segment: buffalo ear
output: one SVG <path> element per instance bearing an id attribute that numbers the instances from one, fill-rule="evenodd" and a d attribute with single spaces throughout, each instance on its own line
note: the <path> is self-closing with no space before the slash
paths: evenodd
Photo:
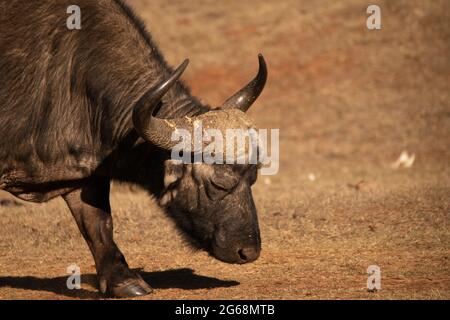
<path id="1" fill-rule="evenodd" d="M 184 166 L 182 162 L 178 160 L 174 160 L 170 159 L 164 162 L 164 186 L 166 189 L 172 186 L 177 183 L 179 179 L 183 176 L 184 172 Z"/>

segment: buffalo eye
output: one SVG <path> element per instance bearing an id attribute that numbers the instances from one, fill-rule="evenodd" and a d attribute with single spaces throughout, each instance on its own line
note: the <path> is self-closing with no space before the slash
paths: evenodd
<path id="1" fill-rule="evenodd" d="M 233 171 L 231 167 L 225 166 L 224 166 L 220 168 L 215 168 L 215 173 L 211 176 L 210 180 L 212 185 L 217 188 L 226 191 L 230 191 L 234 188 L 236 187 L 239 182 L 239 176 Z"/>
<path id="2" fill-rule="evenodd" d="M 227 195 L 231 193 L 234 188 L 238 185 L 239 181 L 239 177 L 234 175 L 232 171 L 225 169 L 215 173 L 208 179 L 205 182 L 205 187 L 208 197 L 213 200 L 219 200 L 223 198 Z"/>
<path id="3" fill-rule="evenodd" d="M 211 179 L 211 184 L 215 187 L 222 190 L 226 191 L 230 191 L 238 184 L 239 180 L 236 178 L 231 179 L 227 178 L 225 180 L 222 176 L 221 178 L 213 177 L 215 178 Z"/>

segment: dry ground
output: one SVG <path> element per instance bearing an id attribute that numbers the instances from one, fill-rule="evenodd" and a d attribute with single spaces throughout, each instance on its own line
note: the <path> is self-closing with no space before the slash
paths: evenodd
<path id="1" fill-rule="evenodd" d="M 222 298 L 273 299 L 450 299 L 450 281 L 450 1 L 376 1 L 382 8 L 382 31 L 368 31 L 365 26 L 367 1 L 308 1 L 294 0 L 272 1 L 171 1 L 129 0 L 143 19 L 169 61 L 174 65 L 190 56 L 191 64 L 184 77 L 195 93 L 209 103 L 217 105 L 254 75 L 257 67 L 256 53 L 263 52 L 268 62 L 270 77 L 265 91 L 250 113 L 262 128 L 281 128 L 281 161 L 279 175 L 260 178 L 254 189 L 263 240 L 263 250 L 259 261 L 249 265 L 226 265 L 187 247 L 168 220 L 145 193 L 116 185 L 112 195 L 117 240 L 133 268 L 141 268 L 144 276 L 156 290 L 148 299 Z M 2 193 L 0 211 L 0 299 L 33 298 L 38 299 L 99 298 L 95 287 L 93 262 L 68 210 L 60 199 L 41 205 L 11 202 L 8 195 Z M 65 288 L 66 268 L 72 262 L 82 267 L 82 290 L 70 291 Z M 366 290 L 367 267 L 373 264 L 380 266 L 382 274 L 382 291 L 371 293 Z M 412 168 L 395 170 L 390 166 L 404 149 L 417 155 Z"/>

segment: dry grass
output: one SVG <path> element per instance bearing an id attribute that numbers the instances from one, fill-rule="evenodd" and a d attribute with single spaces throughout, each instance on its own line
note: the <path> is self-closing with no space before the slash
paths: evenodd
<path id="1" fill-rule="evenodd" d="M 450 105 L 450 6 L 448 1 L 381 1 L 383 30 L 369 32 L 365 27 L 367 2 L 361 1 L 200 1 L 153 1 L 135 0 L 130 2 L 144 20 L 169 61 L 175 65 L 185 57 L 192 59 L 185 77 L 195 93 L 213 105 L 219 104 L 254 74 L 257 66 L 256 53 L 263 52 L 269 64 L 270 77 L 267 88 L 250 113 L 262 128 L 281 128 L 281 167 L 278 176 L 260 178 L 254 190 L 263 237 L 263 254 L 257 262 L 244 266 L 227 265 L 212 259 L 202 252 L 193 252 L 182 241 L 171 224 L 145 193 L 115 186 L 112 196 L 117 240 L 133 268 L 143 268 L 144 276 L 156 289 L 150 299 L 180 298 L 317 299 L 450 299 Z M 0 298 L 98 298 L 93 282 L 93 261 L 62 199 L 41 205 L 25 204 L 0 207 Z M 66 266 L 76 262 L 83 271 L 83 289 L 75 292 L 65 289 Z M 382 274 L 382 290 L 374 294 L 366 290 L 366 268 L 373 264 L 380 266 Z M 413 168 L 394 170 L 389 166 L 400 154 L 403 149 L 417 154 Z M 311 172 L 318 178 L 314 182 L 307 178 Z"/>

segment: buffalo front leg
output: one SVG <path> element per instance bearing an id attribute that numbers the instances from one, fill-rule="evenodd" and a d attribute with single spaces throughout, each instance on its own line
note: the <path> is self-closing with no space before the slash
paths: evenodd
<path id="1" fill-rule="evenodd" d="M 87 243 L 93 255 L 97 272 L 99 283 L 99 288 L 102 293 L 118 297 L 128 297 L 145 295 L 151 292 L 150 286 L 136 273 L 130 270 L 123 255 L 113 240 L 113 224 L 109 200 L 109 195 L 110 183 L 109 179 L 100 177 L 93 177 L 85 183 L 82 187 L 71 192 L 63 196 L 71 211 L 81 232 Z"/>

